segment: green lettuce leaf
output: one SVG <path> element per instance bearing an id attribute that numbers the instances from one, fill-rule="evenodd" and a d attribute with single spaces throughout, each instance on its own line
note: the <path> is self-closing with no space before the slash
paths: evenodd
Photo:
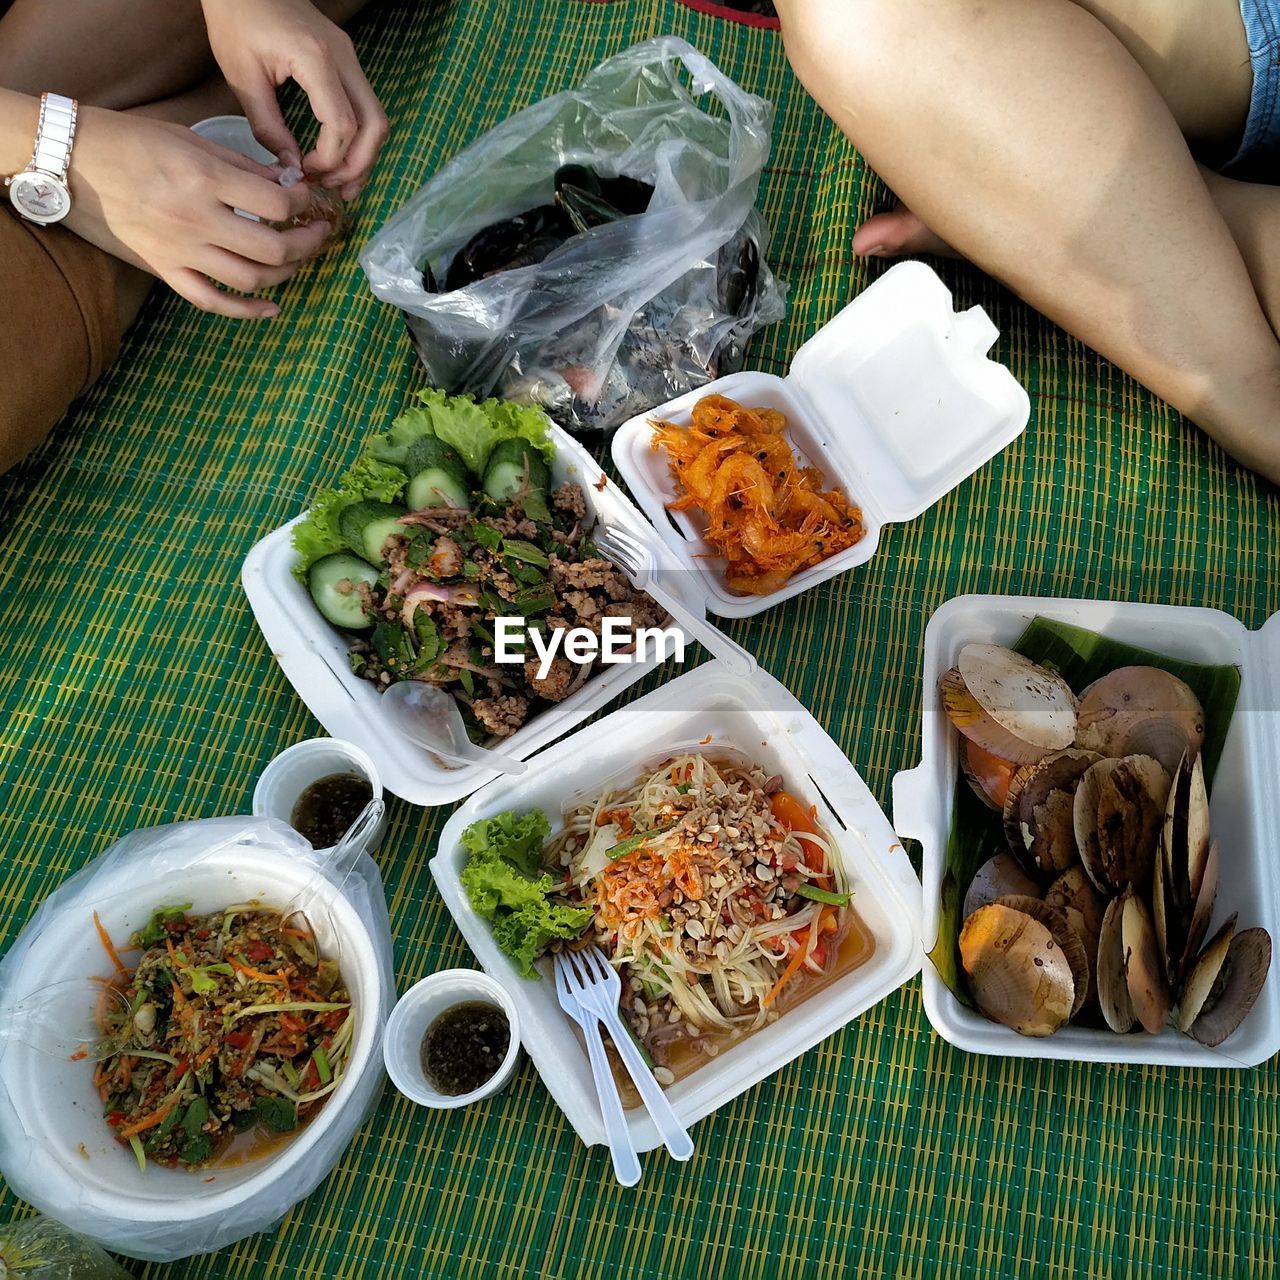
<path id="1" fill-rule="evenodd" d="M 541 870 L 542 845 L 550 829 L 545 813 L 536 809 L 522 815 L 509 811 L 473 823 L 463 832 L 462 843 L 470 855 L 460 880 L 475 911 L 492 922 L 494 939 L 526 977 L 537 977 L 533 963 L 552 941 L 577 939 L 590 925 L 593 913 L 589 908 L 571 905 L 556 895 L 554 878 Z"/>
<path id="2" fill-rule="evenodd" d="M 538 977 L 533 963 L 551 942 L 559 940 L 569 941 L 578 938 L 591 923 L 592 911 L 588 908 L 578 908 L 554 904 L 544 898 L 537 902 L 527 904 L 518 911 L 505 913 L 494 923 L 493 930 L 495 939 L 504 952 L 514 960 L 524 977 Z"/>
<path id="3" fill-rule="evenodd" d="M 292 572 L 303 582 L 311 565 L 326 555 L 345 549 L 345 542 L 340 533 L 339 524 L 343 510 L 367 498 L 389 503 L 398 497 L 406 484 L 406 475 L 394 466 L 367 456 L 358 460 L 341 478 L 335 488 L 320 491 L 313 500 L 306 518 L 293 529 L 292 544 L 299 555 Z"/>
<path id="4" fill-rule="evenodd" d="M 461 883 L 477 913 L 492 921 L 496 918 L 500 907 L 513 911 L 544 902 L 547 895 L 554 891 L 554 883 L 549 875 L 544 874 L 534 879 L 528 877 L 503 858 L 490 854 L 471 857 L 461 874 Z"/>
<path id="5" fill-rule="evenodd" d="M 449 396 L 436 389 L 423 389 L 417 396 L 428 408 L 434 433 L 458 452 L 470 470 L 478 477 L 482 477 L 486 460 L 495 445 L 503 440 L 519 437 L 528 441 L 550 461 L 554 456 L 554 446 L 549 439 L 549 420 L 541 410 L 492 399 L 477 404 L 471 396 Z"/>
<path id="6" fill-rule="evenodd" d="M 504 859 L 532 880 L 541 874 L 541 855 L 543 842 L 550 833 L 550 825 L 546 816 L 541 810 L 535 809 L 521 815 L 511 810 L 476 822 L 465 829 L 461 838 L 464 846 L 474 857 L 494 857 Z"/>
<path id="7" fill-rule="evenodd" d="M 370 439 L 367 447 L 370 455 L 377 460 L 400 467 L 404 466 L 410 448 L 418 439 L 435 434 L 430 409 L 423 407 L 412 407 L 398 416 L 387 431 L 376 434 Z"/>

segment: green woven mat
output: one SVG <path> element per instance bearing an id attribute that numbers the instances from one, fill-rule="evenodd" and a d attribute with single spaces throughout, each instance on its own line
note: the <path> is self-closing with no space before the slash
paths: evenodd
<path id="1" fill-rule="evenodd" d="M 574 81 L 613 50 L 663 31 L 682 33 L 777 109 L 774 149 L 760 195 L 777 271 L 791 286 L 789 319 L 754 343 L 752 363 L 781 372 L 791 350 L 880 270 L 850 257 L 850 230 L 886 194 L 790 79 L 777 33 L 722 22 L 666 0 L 600 5 L 564 0 L 473 0 L 452 4 L 385 3 L 357 29 L 358 47 L 396 127 L 350 246 L 285 289 L 283 316 L 268 326 L 224 323 L 157 292 L 112 374 L 59 431 L 56 443 L 0 485 L 0 945 L 10 942 L 39 900 L 74 869 L 132 827 L 248 809 L 254 777 L 277 750 L 318 730 L 260 641 L 236 578 L 242 555 L 351 460 L 364 433 L 393 414 L 420 380 L 397 315 L 374 302 L 356 265 L 356 245 L 457 149 L 516 109 Z M 684 1168 L 653 1154 L 637 1190 L 615 1186 L 604 1150 L 581 1147 L 528 1064 L 499 1099 L 459 1114 L 424 1113 L 389 1093 L 332 1176 L 273 1233 L 171 1269 L 174 1276 L 800 1276 L 1261 1275 L 1276 1265 L 1278 1068 L 1222 1073 L 1075 1066 L 964 1056 L 929 1031 L 916 982 L 698 1126 L 696 1159 Z M 1218 605 L 1255 627 L 1280 604 L 1280 510 L 1274 496 L 1135 386 L 968 268 L 941 266 L 961 305 L 984 304 L 1004 332 L 998 350 L 1031 392 L 1034 412 L 1026 437 L 918 521 L 888 529 L 872 563 L 732 631 L 811 706 L 887 806 L 891 774 L 918 759 L 921 639 L 927 616 L 950 595 L 974 590 Z M 426 866 L 446 814 L 395 804 L 382 852 L 401 989 L 435 968 L 473 963 L 434 889 Z M 19 1207 L 0 1193 L 0 1221 Z"/>

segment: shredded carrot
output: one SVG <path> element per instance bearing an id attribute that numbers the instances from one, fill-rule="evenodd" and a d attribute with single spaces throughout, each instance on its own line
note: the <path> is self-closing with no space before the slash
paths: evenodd
<path id="1" fill-rule="evenodd" d="M 211 1059 L 217 1051 L 218 1046 L 216 1042 L 211 1044 L 199 1054 L 195 1060 L 195 1065 L 198 1070 L 201 1067 Z"/>
<path id="2" fill-rule="evenodd" d="M 762 999 L 762 1006 L 769 1007 L 783 988 L 799 970 L 804 962 L 808 938 L 808 929 L 797 936 L 797 946 L 795 951 L 781 975 L 774 985 Z"/>
<path id="3" fill-rule="evenodd" d="M 278 931 L 283 935 L 311 940 L 315 935 L 309 930 L 286 927 L 281 926 Z"/>
<path id="4" fill-rule="evenodd" d="M 171 982 L 175 1005 L 180 1009 L 184 1008 L 187 1004 L 187 999 L 181 987 L 175 978 L 171 978 Z"/>
<path id="5" fill-rule="evenodd" d="M 127 972 L 116 949 L 112 943 L 109 934 L 101 922 L 96 909 L 93 913 L 93 919 L 100 940 L 119 975 L 124 976 Z"/>
<path id="6" fill-rule="evenodd" d="M 276 983 L 287 983 L 287 979 L 283 972 L 273 975 L 254 968 L 231 956 L 229 961 L 233 968 L 250 978 L 255 980 Z"/>
<path id="7" fill-rule="evenodd" d="M 165 943 L 169 958 L 176 968 L 180 968 L 187 967 L 185 962 L 175 949 L 170 938 L 166 936 Z"/>
<path id="8" fill-rule="evenodd" d="M 117 1131 L 117 1136 L 122 1139 L 127 1139 L 146 1130 L 161 1124 L 182 1098 L 184 1090 L 180 1081 L 179 1086 L 165 1103 L 157 1110 L 143 1117 L 134 1123 Z"/>

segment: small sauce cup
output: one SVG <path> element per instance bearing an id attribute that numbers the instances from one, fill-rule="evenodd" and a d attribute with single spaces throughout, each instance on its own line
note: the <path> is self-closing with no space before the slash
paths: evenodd
<path id="1" fill-rule="evenodd" d="M 252 810 L 254 817 L 273 818 L 291 826 L 295 806 L 303 792 L 315 782 L 336 774 L 356 774 L 368 780 L 374 798 L 383 798 L 383 789 L 378 772 L 371 758 L 359 746 L 341 739 L 315 738 L 296 743 L 272 759 L 260 776 L 253 795 Z M 379 846 L 384 833 L 386 820 L 384 815 L 367 846 L 371 850 Z"/>
<path id="2" fill-rule="evenodd" d="M 399 1000 L 388 1019 L 383 1042 L 384 1061 L 391 1080 L 403 1095 L 418 1105 L 441 1109 L 456 1109 L 499 1093 L 511 1079 L 518 1061 L 520 1046 L 518 1014 L 513 1000 L 497 982 L 479 970 L 453 969 L 432 974 L 418 982 Z M 500 1008 L 509 1023 L 510 1037 L 506 1057 L 485 1084 L 467 1094 L 451 1095 L 440 1093 L 427 1078 L 422 1065 L 422 1045 L 426 1033 L 439 1016 L 455 1006 L 479 1001 Z"/>

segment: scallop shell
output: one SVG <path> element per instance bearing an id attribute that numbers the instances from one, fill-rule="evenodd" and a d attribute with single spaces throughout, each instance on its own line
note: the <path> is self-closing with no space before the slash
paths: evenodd
<path id="1" fill-rule="evenodd" d="M 1235 930 L 1238 915 L 1233 913 L 1219 929 L 1190 967 L 1180 1000 L 1177 1024 L 1179 1031 L 1187 1033 L 1204 1008 L 1212 992 L 1227 955 Z"/>
<path id="2" fill-rule="evenodd" d="M 976 795 L 989 807 L 1002 812 L 1012 778 L 1018 767 L 1013 763 L 984 750 L 969 738 L 961 737 L 960 769 Z"/>
<path id="3" fill-rule="evenodd" d="M 1190 1035 L 1208 1047 L 1217 1047 L 1238 1029 L 1255 1004 L 1265 982 L 1271 961 L 1272 945 L 1270 936 L 1265 929 L 1256 927 L 1242 931 L 1233 937 L 1213 988 L 1199 1015 L 1190 1026 Z"/>
<path id="4" fill-rule="evenodd" d="M 1076 734 L 1076 698 L 1065 681 L 1021 655 L 1000 646 L 970 643 L 960 651 L 958 664 L 942 678 L 941 691 L 945 711 L 960 732 L 987 752 L 1016 764 L 1034 762 L 1049 751 L 1069 747 Z"/>
<path id="5" fill-rule="evenodd" d="M 1022 783 L 1017 796 L 1017 825 L 1028 868 L 1047 876 L 1055 875 L 1078 862 L 1074 822 L 1074 799 L 1080 779 L 1099 760 L 1095 753 L 1069 748 L 1045 757 Z"/>
<path id="6" fill-rule="evenodd" d="M 1107 903 L 1097 892 L 1083 868 L 1078 865 L 1067 870 L 1055 880 L 1043 896 L 1047 904 L 1064 912 L 1070 925 L 1083 944 L 1088 968 L 1088 980 L 1083 1003 L 1087 1004 L 1097 996 L 1097 959 L 1103 919 Z"/>
<path id="7" fill-rule="evenodd" d="M 1188 973 L 1191 965 L 1204 940 L 1213 913 L 1219 882 L 1220 853 L 1217 840 L 1211 842 L 1205 862 L 1199 889 L 1192 910 L 1190 919 L 1185 929 L 1186 937 L 1181 956 L 1174 965 L 1171 982 L 1177 981 L 1181 975 Z"/>
<path id="8" fill-rule="evenodd" d="M 1164 957 L 1160 952 L 1149 910 L 1141 898 L 1131 887 L 1122 897 L 1122 943 L 1125 960 L 1125 975 L 1133 1010 L 1138 1020 L 1149 1034 L 1159 1034 L 1166 1024 L 1172 1005 L 1172 1000 L 1165 973 Z"/>
<path id="9" fill-rule="evenodd" d="M 994 902 L 983 907 L 966 919 L 959 938 L 960 956 L 975 1002 L 987 1018 L 1028 1036 L 1047 1036 L 1059 1029 L 1069 1019 L 1075 996 L 1075 985 L 1070 964 L 1048 927 L 1024 912 Z"/>
<path id="10" fill-rule="evenodd" d="M 1160 763 L 1151 756 L 1132 755 L 1118 760 L 1106 760 L 1090 769 L 1076 790 L 1073 817 L 1075 838 L 1081 861 L 1097 887 L 1106 894 L 1117 893 L 1128 883 L 1143 884 L 1149 879 L 1160 844 L 1162 823 L 1171 779 Z"/>
<path id="11" fill-rule="evenodd" d="M 1130 1031 L 1136 1020 L 1125 973 L 1125 951 L 1123 943 L 1123 920 L 1124 898 L 1116 898 L 1109 903 L 1103 918 L 1099 944 L 1096 974 L 1099 1002 L 1106 1023 L 1114 1032 L 1123 1033 Z"/>
<path id="12" fill-rule="evenodd" d="M 1079 705 L 1077 744 L 1107 756 L 1148 755 L 1159 760 L 1168 772 L 1173 770 L 1183 753 L 1197 754 L 1204 739 L 1205 715 L 1197 696 L 1184 681 L 1156 667 L 1133 666 L 1116 669 L 1093 683 L 1082 693 Z"/>
<path id="13" fill-rule="evenodd" d="M 1048 928 L 1066 959 L 1071 970 L 1074 992 L 1070 1017 L 1074 1017 L 1083 1006 L 1089 993 L 1091 968 L 1082 939 L 1072 926 L 1066 912 L 1037 897 L 1011 895 L 999 899 L 997 904 L 1023 912 Z"/>
<path id="14" fill-rule="evenodd" d="M 981 907 L 1009 895 L 1039 896 L 1039 887 L 1026 873 L 1019 862 L 1009 852 L 1000 852 L 984 863 L 978 870 L 970 884 L 964 900 L 963 913 L 966 919 Z"/>

